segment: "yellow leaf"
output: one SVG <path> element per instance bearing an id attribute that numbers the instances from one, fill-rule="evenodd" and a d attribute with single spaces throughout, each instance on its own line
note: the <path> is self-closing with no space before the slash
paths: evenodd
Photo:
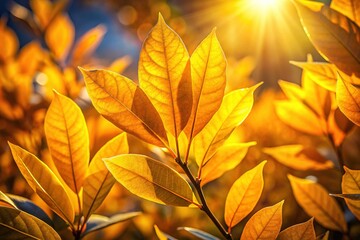
<path id="1" fill-rule="evenodd" d="M 344 167 L 345 173 L 342 178 L 342 193 L 345 194 L 359 194 L 360 192 L 360 170 L 354 170 L 350 169 L 345 166 Z M 358 219 L 360 219 L 360 205 L 358 200 L 354 200 L 346 198 L 345 197 L 345 201 L 348 206 L 350 210 L 357 218 Z"/>
<path id="2" fill-rule="evenodd" d="M 59 0 L 51 2 L 52 1 L 46 0 L 30 0 L 30 6 L 34 13 L 36 22 L 43 29 L 47 29 L 48 25 L 54 18 L 58 14 L 64 9 L 68 1 L 66 0 Z"/>
<path id="3" fill-rule="evenodd" d="M 234 183 L 230 189 L 226 199 L 225 208 L 225 221 L 228 226 L 228 231 L 231 232 L 231 229 L 242 220 L 253 210 L 257 203 L 261 195 L 263 188 L 264 183 L 263 178 L 263 169 L 266 162 L 267 161 L 263 161 L 254 168 L 250 170 L 245 173 L 237 180 Z"/>
<path id="4" fill-rule="evenodd" d="M 297 101 L 301 101 L 305 98 L 305 94 L 302 88 L 297 84 L 290 82 L 282 80 L 279 80 L 278 83 L 284 93 L 289 100 Z"/>
<path id="5" fill-rule="evenodd" d="M 129 149 L 127 139 L 127 135 L 124 133 L 122 133 L 105 144 L 96 154 L 93 158 L 91 162 L 87 172 L 87 176 L 84 181 L 83 192 L 83 214 L 86 219 L 99 207 L 111 189 L 115 182 L 115 180 L 109 172 L 104 164 L 102 159 L 114 156 L 120 154 L 124 154 L 128 153 Z"/>
<path id="6" fill-rule="evenodd" d="M 316 48 L 324 58 L 337 66 L 342 71 L 349 75 L 353 74 L 360 75 L 360 46 L 359 42 L 360 36 L 360 31 L 358 26 L 348 18 L 336 11 L 335 11 L 319 2 L 303 1 L 296 1 L 296 6 L 301 19 L 302 24 L 308 36 Z"/>
<path id="7" fill-rule="evenodd" d="M 264 148 L 263 151 L 264 152 L 274 158 L 274 159 L 288 167 L 298 170 L 304 171 L 309 170 L 321 170 L 330 169 L 334 167 L 333 163 L 329 160 L 323 157 L 316 149 L 309 147 L 305 147 L 302 145 L 287 145 L 283 146 L 268 148 Z"/>
<path id="8" fill-rule="evenodd" d="M 312 110 L 302 103 L 298 101 L 277 101 L 275 104 L 275 108 L 277 115 L 280 119 L 282 121 L 289 126 L 299 131 L 309 134 L 320 136 L 324 134 L 324 130 L 322 130 L 325 126 L 322 125 L 320 120 L 317 116 Z"/>
<path id="9" fill-rule="evenodd" d="M 109 70 L 113 71 L 117 73 L 121 73 L 129 66 L 132 61 L 131 57 L 129 56 L 125 56 L 118 58 L 113 61 L 108 69 Z"/>
<path id="10" fill-rule="evenodd" d="M 104 159 L 106 167 L 111 172 L 115 179 L 131 192 L 136 195 L 145 199 L 161 204 L 179 206 L 189 206 L 194 203 L 194 196 L 189 184 L 180 174 L 161 162 L 143 155 L 131 154 L 126 154 Z"/>
<path id="11" fill-rule="evenodd" d="M 21 173 L 24 177 L 34 192 L 38 194 L 42 200 L 48 204 L 50 208 L 70 224 L 72 224 L 74 217 L 74 212 L 72 204 L 68 196 L 66 191 L 60 181 L 47 165 L 40 161 L 37 157 L 23 149 L 13 144 L 9 143 L 9 145 L 15 161 Z"/>
<path id="12" fill-rule="evenodd" d="M 297 224 L 290 227 L 280 232 L 278 239 L 279 240 L 316 240 L 316 236 L 313 223 L 314 218 L 311 218 L 311 219 L 303 223 Z"/>
<path id="13" fill-rule="evenodd" d="M 57 240 L 61 240 L 61 238 L 55 230 L 50 226 L 41 220 L 27 213 L 14 208 L 0 207 L 0 234 L 2 239 L 38 239 Z"/>
<path id="14" fill-rule="evenodd" d="M 79 193 L 85 177 L 89 161 L 89 138 L 85 120 L 80 108 L 70 99 L 54 91 L 54 98 L 47 112 L 45 119 L 44 127 L 48 145 L 52 158 L 62 178 L 74 193 Z"/>
<path id="15" fill-rule="evenodd" d="M 246 118 L 250 112 L 254 101 L 253 94 L 255 90 L 261 83 L 252 87 L 233 91 L 229 93 L 225 96 L 219 109 L 210 121 L 196 137 L 194 141 L 194 145 L 196 160 L 201 171 L 202 166 L 210 159 L 215 152 L 225 141 L 230 135 L 236 127 L 240 125 Z"/>
<path id="16" fill-rule="evenodd" d="M 192 110 L 188 123 L 185 129 L 186 135 L 190 140 L 199 133 L 212 117 L 219 108 L 223 99 L 226 82 L 226 60 L 224 54 L 216 36 L 214 29 L 200 44 L 195 50 L 190 58 L 191 66 L 192 90 L 193 99 Z"/>
<path id="17" fill-rule="evenodd" d="M 75 32 L 73 24 L 70 19 L 68 15 L 64 14 L 58 14 L 47 28 L 45 35 L 45 39 L 46 43 L 53 54 L 54 54 L 55 58 L 61 61 L 65 59 L 68 55 L 70 49 L 73 43 L 74 39 Z"/>
<path id="18" fill-rule="evenodd" d="M 158 113 L 144 92 L 133 82 L 127 78 L 114 72 L 103 70 L 90 70 L 80 69 L 83 75 L 89 95 L 96 110 L 111 122 L 121 129 L 129 133 L 134 135 L 144 141 L 162 147 L 168 147 L 168 143 L 166 133 L 161 119 Z"/>
<path id="19" fill-rule="evenodd" d="M 187 49 L 181 39 L 164 21 L 160 13 L 159 15 L 158 22 L 150 32 L 143 45 L 140 55 L 138 74 L 140 86 L 147 95 L 163 120 L 165 127 L 173 136 L 177 137 L 185 126 L 191 112 L 192 97 L 191 92 L 191 79 L 187 77 L 183 77 L 183 73 L 189 60 Z"/>
<path id="20" fill-rule="evenodd" d="M 332 136 L 335 145 L 338 146 L 342 143 L 347 134 L 350 132 L 354 125 L 339 109 L 340 108 L 337 108 L 331 112 L 328 119 L 328 124 L 329 132 Z"/>
<path id="21" fill-rule="evenodd" d="M 106 32 L 106 27 L 102 25 L 98 25 L 87 32 L 76 42 L 72 55 L 72 65 L 75 66 L 81 65 L 84 60 L 86 61 L 93 53 L 99 45 L 101 42 Z"/>
<path id="22" fill-rule="evenodd" d="M 219 147 L 215 153 L 203 167 L 202 170 L 201 185 L 203 186 L 207 183 L 216 179 L 223 175 L 225 172 L 230 170 L 236 167 L 240 163 L 247 153 L 249 147 L 254 146 L 257 142 L 250 142 L 246 143 L 228 144 Z"/>
<path id="23" fill-rule="evenodd" d="M 332 64 L 320 62 L 300 62 L 290 61 L 290 63 L 303 69 L 307 71 L 307 73 L 311 79 L 312 80 L 322 87 L 330 91 L 335 92 L 336 90 L 336 86 L 337 76 L 336 67 Z"/>
<path id="24" fill-rule="evenodd" d="M 346 117 L 350 119 L 354 123 L 360 127 L 360 87 L 358 84 L 360 83 L 360 79 L 354 76 L 350 77 L 342 73 L 339 73 L 338 78 L 336 92 L 336 99 L 339 107 Z"/>
<path id="25" fill-rule="evenodd" d="M 168 239 L 164 233 L 159 229 L 157 225 L 154 225 L 155 232 L 157 237 L 158 237 L 159 240 L 168 240 Z"/>
<path id="26" fill-rule="evenodd" d="M 330 229 L 339 231 L 343 232 L 347 232 L 347 227 L 343 212 L 338 204 L 334 198 L 330 197 L 328 192 L 321 185 L 310 180 L 305 179 L 301 179 L 290 175 L 288 175 L 292 188 L 295 198 L 298 203 L 305 211 L 309 215 L 314 217 L 316 221 L 325 227 Z"/>
<path id="27" fill-rule="evenodd" d="M 17 208 L 14 202 L 5 194 L 1 191 L 0 192 L 0 207 L 3 206 L 7 207 L 11 207 L 17 209 Z"/>
<path id="28" fill-rule="evenodd" d="M 34 41 L 29 43 L 23 47 L 21 49 L 18 56 L 17 61 L 21 70 L 22 73 L 32 76 L 38 71 L 39 66 L 42 61 L 44 61 L 44 55 L 45 55 L 39 43 Z"/>
<path id="29" fill-rule="evenodd" d="M 331 3 L 330 7 L 335 10 L 341 13 L 346 16 L 352 20 L 359 26 L 360 26 L 360 2 L 357 0 L 332 0 Z"/>
<path id="30" fill-rule="evenodd" d="M 18 49 L 18 44 L 19 46 L 18 40 L 14 31 L 6 26 L 6 23 L 5 18 L 1 18 L 0 21 L 0 37 L 1 35 L 0 42 L 1 49 L 0 54 L 0 61 L 4 62 L 9 60 L 10 58 L 14 57 Z"/>
<path id="31" fill-rule="evenodd" d="M 256 240 L 260 239 L 267 240 L 275 240 L 277 237 L 280 231 L 282 223 L 282 209 L 284 200 L 272 206 L 267 207 L 260 210 L 252 216 L 245 226 L 243 232 L 241 236 L 241 240 Z"/>

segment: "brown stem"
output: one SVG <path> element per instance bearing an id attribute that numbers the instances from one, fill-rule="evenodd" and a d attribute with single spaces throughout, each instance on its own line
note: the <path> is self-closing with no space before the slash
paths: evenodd
<path id="1" fill-rule="evenodd" d="M 337 156 L 338 163 L 339 165 L 339 169 L 342 175 L 345 173 L 343 166 L 345 165 L 344 162 L 342 150 L 342 143 L 338 146 L 337 147 L 332 136 L 330 135 L 328 135 L 328 138 Z"/>
<path id="2" fill-rule="evenodd" d="M 225 229 L 213 213 L 209 208 L 206 201 L 205 197 L 200 184 L 201 180 L 199 179 L 195 179 L 187 165 L 187 164 L 182 162 L 180 158 L 176 158 L 176 161 L 181 167 L 194 186 L 197 193 L 199 197 L 201 202 L 201 206 L 200 209 L 205 212 L 218 229 L 225 238 L 226 239 L 231 240 L 232 238 L 231 234 L 225 230 Z"/>

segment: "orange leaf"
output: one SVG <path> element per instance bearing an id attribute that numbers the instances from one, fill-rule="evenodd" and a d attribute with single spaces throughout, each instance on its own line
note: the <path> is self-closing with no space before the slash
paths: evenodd
<path id="1" fill-rule="evenodd" d="M 183 73 L 189 60 L 189 56 L 186 48 L 180 37 L 165 23 L 160 13 L 159 15 L 158 22 L 151 31 L 145 40 L 140 55 L 138 74 L 140 86 L 148 96 L 152 103 L 159 113 L 164 123 L 165 127 L 173 136 L 177 137 L 185 126 L 188 120 L 191 110 L 192 97 L 191 94 L 191 79 L 187 77 L 183 77 Z"/>
<path id="2" fill-rule="evenodd" d="M 82 64 L 82 60 L 83 61 L 89 60 L 87 58 L 91 56 L 101 42 L 106 32 L 106 27 L 102 25 L 98 25 L 87 32 L 76 42 L 72 55 L 72 65 L 75 66 Z"/>
<path id="3" fill-rule="evenodd" d="M 330 7 L 335 10 L 341 13 L 346 16 L 352 20 L 359 26 L 360 26 L 360 2 L 357 0 L 332 0 L 331 3 Z"/>
<path id="4" fill-rule="evenodd" d="M 33 191 L 37 193 L 42 200 L 55 212 L 71 225 L 74 219 L 74 211 L 72 203 L 64 187 L 56 176 L 47 165 L 46 165 L 41 161 L 34 155 L 28 152 L 20 147 L 13 144 L 9 143 L 9 145 L 15 161 L 21 173 Z"/>
<path id="5" fill-rule="evenodd" d="M 6 26 L 6 23 L 5 18 L 1 18 L 3 19 L 0 19 L 0 37 L 1 35 L 0 42 L 1 49 L 0 54 L 0 60 L 2 61 L 6 61 L 15 56 L 16 53 L 18 49 L 18 44 L 19 46 L 18 40 L 14 31 Z"/>
<path id="6" fill-rule="evenodd" d="M 345 173 L 342 178 L 342 193 L 345 194 L 359 194 L 360 192 L 360 170 L 354 170 L 350 169 L 345 166 L 344 167 Z M 345 201 L 348 206 L 350 210 L 357 218 L 358 219 L 360 219 L 360 209 L 359 200 L 354 200 L 346 198 L 345 197 Z"/>
<path id="7" fill-rule="evenodd" d="M 226 60 L 224 54 L 216 36 L 214 29 L 200 44 L 193 53 L 190 60 L 191 64 L 192 89 L 193 97 L 192 111 L 185 131 L 187 136 L 190 140 L 200 132 L 209 121 L 220 106 L 223 98 L 226 82 Z"/>
<path id="8" fill-rule="evenodd" d="M 354 123 L 360 127 L 360 88 L 358 84 L 360 84 L 360 78 L 356 78 L 355 76 L 350 77 L 342 73 L 339 73 L 338 78 L 336 92 L 336 97 L 338 105 L 340 109 L 344 114 L 348 118 Z"/>
<path id="9" fill-rule="evenodd" d="M 74 39 L 75 32 L 73 24 L 68 15 L 64 14 L 60 14 L 55 17 L 51 24 L 47 29 L 45 35 L 45 40 L 49 48 L 54 55 L 56 59 L 61 61 L 65 59 L 68 55 L 70 49 L 73 43 Z"/>
<path id="10" fill-rule="evenodd" d="M 158 113 L 144 92 L 133 82 L 127 78 L 114 72 L 103 70 L 90 70 L 80 69 L 84 77 L 87 89 L 94 106 L 98 112 L 111 122 L 121 129 L 147 142 L 161 147 L 168 146 L 167 136 L 161 119 Z M 121 91 L 120 89 L 126 89 Z"/>
<path id="11" fill-rule="evenodd" d="M 223 175 L 225 172 L 230 170 L 236 167 L 240 163 L 247 153 L 249 147 L 254 146 L 257 142 L 251 142 L 247 143 L 227 144 L 218 148 L 218 149 L 215 153 L 203 167 L 202 170 L 201 185 L 203 186 L 207 183 L 216 179 Z"/>
<path id="12" fill-rule="evenodd" d="M 284 200 L 272 206 L 264 208 L 255 213 L 246 224 L 244 228 L 243 232 L 241 236 L 241 240 L 255 240 L 260 239 L 275 240 L 277 237 L 280 231 L 282 223 L 282 209 Z"/>
<path id="13" fill-rule="evenodd" d="M 329 169 L 334 167 L 333 163 L 329 160 L 325 158 L 315 149 L 309 147 L 305 147 L 301 145 L 286 145 L 284 146 L 275 147 L 269 148 L 264 148 L 263 151 L 272 157 L 276 160 L 288 167 L 298 170 L 306 171 L 307 170 L 320 170 Z"/>
<path id="14" fill-rule="evenodd" d="M 200 169 L 200 175 L 202 166 L 210 159 L 215 152 L 225 141 L 230 135 L 236 127 L 240 125 L 245 120 L 252 108 L 254 100 L 253 93 L 261 83 L 249 88 L 235 90 L 227 94 L 224 98 L 219 110 L 215 113 L 213 117 L 209 122 L 197 136 L 194 140 L 194 145 L 196 160 Z M 201 175 L 197 176 L 201 178 Z"/>
<path id="15" fill-rule="evenodd" d="M 307 214 L 311 216 L 314 216 L 315 220 L 325 227 L 334 230 L 345 232 L 347 232 L 347 227 L 343 212 L 338 204 L 334 198 L 330 197 L 328 192 L 321 185 L 310 180 L 302 179 L 289 175 L 288 175 L 292 188 L 295 198 L 300 206 L 304 209 Z"/>
<path id="16" fill-rule="evenodd" d="M 334 64 L 342 71 L 349 75 L 353 74 L 360 75 L 360 46 L 359 42 L 360 34 L 360 30 L 357 25 L 345 16 L 321 3 L 308 1 L 296 1 L 296 6 L 306 33 L 316 48 L 322 55 L 327 60 Z"/>
<path id="17" fill-rule="evenodd" d="M 312 218 L 306 222 L 294 225 L 280 232 L 278 239 L 279 240 L 316 240 L 316 236 L 313 223 L 314 218 Z"/>
<path id="18" fill-rule="evenodd" d="M 72 100 L 54 91 L 54 98 L 46 114 L 44 127 L 48 145 L 53 161 L 61 176 L 68 186 L 76 193 L 80 192 L 86 173 L 89 161 L 89 138 L 85 120 L 81 110 Z"/>
<path id="19" fill-rule="evenodd" d="M 263 178 L 263 169 L 266 162 L 267 161 L 263 161 L 254 168 L 250 170 L 245 173 L 237 180 L 234 183 L 230 189 L 226 199 L 225 208 L 225 221 L 228 226 L 229 232 L 231 232 L 231 229 L 249 214 L 253 210 L 257 203 L 261 195 L 263 188 L 264 183 Z"/>
<path id="20" fill-rule="evenodd" d="M 127 140 L 127 135 L 124 133 L 122 133 L 105 144 L 96 154 L 93 158 L 89 166 L 86 177 L 84 181 L 83 194 L 83 216 L 87 219 L 101 204 L 108 194 L 115 182 L 116 182 L 112 175 L 109 172 L 103 162 L 103 158 L 106 158 L 121 154 L 125 154 L 129 152 L 129 148 Z"/>

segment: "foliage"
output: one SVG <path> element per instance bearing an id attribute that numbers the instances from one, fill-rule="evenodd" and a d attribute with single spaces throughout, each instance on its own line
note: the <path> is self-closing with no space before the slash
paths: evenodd
<path id="1" fill-rule="evenodd" d="M 360 221 L 359 193 L 360 177 L 359 170 L 351 169 L 343 155 L 346 138 L 360 125 L 359 93 L 360 33 L 358 8 L 354 0 L 333 1 L 330 7 L 317 2 L 299 1 L 294 2 L 304 28 L 315 47 L 328 62 L 315 63 L 310 55 L 307 62 L 291 62 L 302 69 L 301 86 L 280 80 L 279 84 L 286 98 L 274 103 L 276 114 L 280 120 L 294 130 L 325 141 L 337 157 L 337 162 L 333 161 L 315 147 L 299 143 L 264 147 L 263 152 L 279 163 L 293 170 L 288 178 L 295 200 L 311 218 L 307 221 L 283 229 L 283 214 L 287 201 L 282 200 L 258 209 L 266 184 L 266 169 L 271 161 L 257 159 L 251 169 L 235 176 L 222 203 L 214 210 L 211 196 L 204 188 L 210 188 L 228 176 L 228 172 L 236 168 L 245 157 L 250 147 L 257 145 L 254 141 L 243 143 L 236 139 L 240 126 L 250 114 L 254 104 L 254 93 L 261 83 L 248 87 L 230 90 L 226 75 L 227 62 L 214 28 L 191 54 L 178 34 L 167 25 L 161 14 L 145 40 L 140 52 L 138 71 L 139 84 L 120 74 L 119 65 L 101 69 L 93 67 L 85 61 L 94 51 L 105 33 L 105 27 L 98 26 L 88 32 L 74 45 L 74 26 L 64 10 L 65 2 L 31 1 L 32 11 L 22 18 L 44 43 L 45 49 L 35 42 L 23 47 L 17 55 L 18 40 L 3 18 L 0 23 L 1 40 L 6 50 L 0 51 L 0 84 L 1 120 L 9 126 L 2 141 L 6 141 L 15 163 L 26 182 L 51 211 L 43 211 L 44 205 L 0 191 L 0 236 L 7 238 L 61 239 L 71 234 L 74 239 L 80 239 L 92 232 L 141 215 L 138 211 L 129 211 L 107 216 L 95 214 L 117 181 L 133 195 L 158 204 L 201 210 L 218 230 L 209 232 L 188 226 L 176 227 L 179 232 L 202 239 L 218 239 L 218 233 L 224 239 L 327 239 L 338 236 L 349 237 L 353 225 L 344 216 L 349 211 Z M 97 150 L 94 141 L 101 128 L 84 117 L 94 110 L 80 107 L 81 92 L 85 87 L 95 110 L 119 129 L 114 137 L 103 142 L 102 147 Z M 316 172 L 337 169 L 341 174 L 341 193 L 330 193 L 320 182 L 295 176 L 312 171 Z M 159 239 L 176 239 L 154 224 L 153 231 Z M 15 9 L 24 7 L 14 4 L 13 14 L 17 17 Z M 32 89 L 33 78 L 40 89 Z M 29 101 L 35 95 L 39 97 L 40 101 Z M 242 232 L 236 231 L 237 226 L 242 226 Z M 140 147 L 135 151 L 132 143 Z"/>

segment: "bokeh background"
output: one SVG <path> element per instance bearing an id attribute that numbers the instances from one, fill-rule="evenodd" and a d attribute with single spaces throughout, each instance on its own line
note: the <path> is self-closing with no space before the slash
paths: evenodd
<path id="1" fill-rule="evenodd" d="M 302 27 L 294 6 L 289 0 L 278 0 L 275 5 L 267 6 L 256 4 L 249 0 L 117 0 L 68 0 L 64 9 L 68 14 L 75 27 L 75 41 L 92 28 L 100 24 L 107 29 L 103 39 L 94 53 L 82 63 L 86 66 L 97 67 L 109 66 L 119 59 L 120 72 L 135 81 L 137 80 L 137 63 L 142 42 L 151 28 L 157 21 L 158 13 L 162 14 L 165 20 L 182 38 L 190 54 L 214 27 L 228 61 L 228 82 L 227 91 L 252 85 L 258 82 L 264 82 L 257 94 L 254 109 L 248 118 L 234 133 L 229 141 L 257 141 L 257 145 L 251 149 L 239 166 L 218 180 L 206 185 L 205 190 L 210 208 L 222 220 L 225 197 L 232 183 L 243 173 L 265 159 L 269 160 L 265 170 L 265 187 L 261 199 L 251 215 L 263 207 L 272 205 L 284 199 L 283 229 L 291 225 L 308 220 L 310 217 L 297 205 L 285 174 L 290 173 L 300 177 L 313 176 L 331 192 L 340 192 L 340 175 L 337 170 L 298 172 L 287 168 L 262 153 L 262 148 L 291 144 L 302 144 L 323 149 L 328 158 L 334 160 L 335 156 L 324 139 L 303 134 L 296 131 L 283 124 L 276 116 L 273 104 L 275 100 L 284 98 L 277 83 L 279 79 L 300 83 L 301 69 L 289 64 L 290 60 L 305 61 L 310 53 L 315 61 L 324 61 L 311 44 Z M 191 238 L 186 232 L 176 230 L 182 226 L 196 227 L 219 237 L 217 230 L 202 212 L 197 210 L 161 206 L 139 199 L 117 184 L 98 212 L 106 215 L 133 210 L 140 210 L 145 213 L 131 221 L 115 225 L 104 231 L 88 235 L 87 239 L 154 239 L 154 224 L 158 225 L 161 230 L 180 239 Z M 50 100 L 46 98 L 41 104 L 41 113 L 33 111 L 33 115 L 25 117 L 30 123 L 24 127 L 22 118 L 14 119 L 1 115 L 0 122 L 0 162 L 0 190 L 30 198 L 37 203 L 47 208 L 27 187 L 13 162 L 8 150 L 6 141 L 10 140 L 37 154 L 46 162 L 50 163 L 42 128 L 43 115 Z M 22 19 L 22 10 L 30 10 L 29 2 L 25 0 L 1 0 L 0 5 L 0 15 L 8 27 L 14 31 L 18 39 L 20 49 L 33 40 L 37 41 L 45 48 L 44 40 L 41 35 L 34 33 Z M 108 140 L 120 131 L 100 118 L 86 100 L 82 99 L 80 91 L 72 96 L 81 105 L 87 120 L 92 147 L 91 151 L 92 155 Z M 356 170 L 360 167 L 356 160 L 360 141 L 356 133 L 346 139 L 348 165 Z M 130 142 L 132 151 L 161 157 L 161 153 L 133 138 Z M 234 236 L 239 236 L 247 218 L 234 229 Z M 326 232 L 321 226 L 315 225 L 318 235 Z M 32 76 L 34 82 L 40 79 L 38 70 Z M 347 215 L 348 221 L 355 221 L 353 216 Z M 80 76 L 76 68 L 72 66 L 76 76 Z M 352 236 L 359 236 L 359 231 L 352 233 Z M 329 5 L 331 1 L 322 1 Z M 0 46 L 1 52 L 4 46 Z"/>

